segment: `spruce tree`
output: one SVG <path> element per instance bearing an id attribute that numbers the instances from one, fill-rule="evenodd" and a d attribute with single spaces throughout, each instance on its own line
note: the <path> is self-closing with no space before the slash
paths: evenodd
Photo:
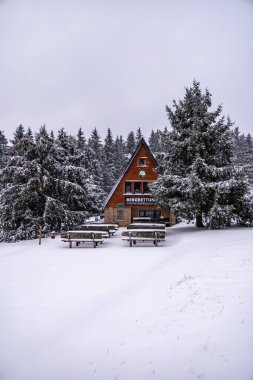
<path id="1" fill-rule="evenodd" d="M 115 170 L 116 180 L 118 179 L 125 168 L 129 160 L 126 151 L 126 145 L 123 139 L 122 135 L 116 137 L 115 144 L 114 154 Z"/>
<path id="2" fill-rule="evenodd" d="M 132 155 L 134 151 L 136 144 L 136 142 L 135 137 L 133 131 L 132 131 L 128 134 L 126 142 L 126 150 L 127 154 Z"/>
<path id="3" fill-rule="evenodd" d="M 244 203 L 248 189 L 248 184 L 242 171 L 232 165 L 232 123 L 221 116 L 222 109 L 221 105 L 214 111 L 209 110 L 212 105 L 210 92 L 206 90 L 203 94 L 199 82 L 194 81 L 192 87 L 186 89 L 184 100 L 173 101 L 173 107 L 166 107 L 167 114 L 171 124 L 172 130 L 165 137 L 164 145 L 166 149 L 166 154 L 161 165 L 159 179 L 153 187 L 153 194 L 158 203 L 165 208 L 172 211 L 177 215 L 189 219 L 196 218 L 196 226 L 201 227 L 220 228 L 230 224 L 232 220 L 240 220 L 240 211 L 237 206 L 239 202 Z"/>
<path id="4" fill-rule="evenodd" d="M 153 130 L 152 129 L 148 142 L 149 140 L 149 145 L 151 150 L 154 155 L 156 155 L 161 152 L 161 138 L 162 132 L 158 130 L 156 132 Z"/>
<path id="5" fill-rule="evenodd" d="M 239 166 L 244 166 L 246 162 L 245 159 L 246 152 L 245 137 L 243 134 L 241 134 L 238 127 L 235 127 L 232 133 L 233 143 L 233 154 L 232 161 L 234 165 Z"/>
<path id="6" fill-rule="evenodd" d="M 89 173 L 92 177 L 95 183 L 98 188 L 102 189 L 104 184 L 103 177 L 103 172 L 104 168 L 103 161 L 103 145 L 101 141 L 101 138 L 96 128 L 94 128 L 89 139 L 88 138 L 87 148 L 85 152 L 85 162 L 84 164 L 86 168 L 87 168 Z M 104 192 L 103 198 L 105 197 L 105 193 Z"/>
<path id="7" fill-rule="evenodd" d="M 8 141 L 3 131 L 0 130 L 0 169 L 4 167 L 6 165 L 7 155 L 7 149 Z"/>
<path id="8" fill-rule="evenodd" d="M 29 141 L 33 142 L 34 140 L 33 134 L 31 129 L 29 126 L 27 129 L 27 133 L 26 131 L 25 135 L 28 139 Z"/>
<path id="9" fill-rule="evenodd" d="M 86 144 L 86 140 L 84 136 L 84 133 L 81 127 L 80 127 L 77 134 L 77 143 L 78 149 L 84 149 L 84 148 Z"/>
<path id="10" fill-rule="evenodd" d="M 104 141 L 103 152 L 102 158 L 103 160 L 103 188 L 106 194 L 110 194 L 109 193 L 113 186 L 116 180 L 116 176 L 115 163 L 114 157 L 115 143 L 114 144 L 112 133 L 110 128 L 108 128 L 106 137 Z"/>
<path id="11" fill-rule="evenodd" d="M 97 153 L 98 157 L 101 157 L 102 153 L 102 146 L 101 138 L 99 134 L 97 129 L 95 128 L 94 128 L 88 141 L 88 144 L 91 149 L 92 149 Z"/>
<path id="12" fill-rule="evenodd" d="M 251 135 L 249 133 L 245 138 L 244 134 L 241 134 L 238 127 L 236 127 L 233 132 L 233 163 L 237 166 L 243 168 L 249 179 L 249 182 L 252 187 L 253 185 L 253 143 Z"/>
<path id="13" fill-rule="evenodd" d="M 7 164 L 2 171 L 1 176 L 1 181 L 4 185 L 3 189 L 0 196 L 0 229 L 2 233 L 1 239 L 7 241 L 13 241 L 36 237 L 42 215 L 40 212 L 43 201 L 39 180 L 39 176 L 34 145 L 27 136 L 23 135 L 23 137 L 15 138 L 18 134 L 14 134 L 14 143 Z"/>
<path id="14" fill-rule="evenodd" d="M 143 137 L 143 135 L 140 127 L 139 127 L 136 132 L 135 140 L 136 142 L 136 146 L 139 142 Z"/>
<path id="15" fill-rule="evenodd" d="M 253 187 L 253 142 L 251 134 L 247 134 L 246 139 L 245 137 L 246 151 L 246 171 L 249 178 L 249 181 L 252 187 Z"/>
<path id="16" fill-rule="evenodd" d="M 12 141 L 11 139 L 12 144 L 16 144 L 23 138 L 25 134 L 25 130 L 22 124 L 20 124 L 16 129 L 14 133 L 14 137 Z"/>

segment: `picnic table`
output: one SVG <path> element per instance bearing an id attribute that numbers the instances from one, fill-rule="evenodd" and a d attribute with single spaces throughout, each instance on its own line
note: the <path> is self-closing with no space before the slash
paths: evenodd
<path id="1" fill-rule="evenodd" d="M 134 243 L 135 246 L 137 241 L 151 241 L 156 246 L 158 246 L 158 243 L 165 240 L 165 229 L 150 229 L 146 228 L 144 229 L 128 229 L 122 232 L 122 240 L 129 241 L 129 244 L 131 248 Z"/>
<path id="2" fill-rule="evenodd" d="M 104 232 L 105 231 L 90 230 L 88 231 L 73 230 L 69 231 L 66 231 L 61 234 L 61 238 L 63 242 L 68 242 L 69 244 L 69 248 L 72 248 L 72 243 L 75 242 L 77 247 L 78 245 L 79 247 L 80 243 L 92 243 L 94 248 L 96 248 L 98 244 L 103 242 Z"/>

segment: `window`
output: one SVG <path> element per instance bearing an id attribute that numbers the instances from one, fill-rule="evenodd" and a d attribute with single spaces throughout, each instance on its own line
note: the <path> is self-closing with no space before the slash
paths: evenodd
<path id="1" fill-rule="evenodd" d="M 140 210 L 139 213 L 139 217 L 148 217 L 156 219 L 156 218 L 160 218 L 161 216 L 161 211 L 159 210 Z"/>
<path id="2" fill-rule="evenodd" d="M 143 182 L 143 193 L 145 194 L 146 193 L 150 193 L 149 184 L 148 182 Z"/>
<path id="3" fill-rule="evenodd" d="M 125 182 L 125 193 L 132 193 L 132 182 Z"/>
<path id="4" fill-rule="evenodd" d="M 134 193 L 136 194 L 140 194 L 141 192 L 141 182 L 134 182 Z"/>
<path id="5" fill-rule="evenodd" d="M 154 215 L 155 211 L 153 210 L 147 210 L 145 211 L 146 217 L 154 218 Z"/>
<path id="6" fill-rule="evenodd" d="M 150 182 L 139 182 L 135 181 L 131 182 L 130 181 L 126 181 L 124 185 L 124 193 L 127 194 L 150 194 L 150 191 L 149 186 Z"/>
<path id="7" fill-rule="evenodd" d="M 124 210 L 122 209 L 117 209 L 117 221 L 124 221 Z"/>
<path id="8" fill-rule="evenodd" d="M 147 166 L 146 163 L 146 158 L 139 158 L 139 166 Z"/>
<path id="9" fill-rule="evenodd" d="M 154 210 L 154 218 L 161 218 L 161 211 L 159 210 Z"/>

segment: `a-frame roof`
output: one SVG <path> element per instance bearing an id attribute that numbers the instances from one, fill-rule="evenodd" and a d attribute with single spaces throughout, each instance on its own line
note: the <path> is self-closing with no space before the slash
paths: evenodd
<path id="1" fill-rule="evenodd" d="M 133 161 L 140 149 L 142 145 L 144 146 L 150 155 L 155 164 L 155 166 L 158 166 L 158 164 L 154 156 L 149 147 L 143 137 L 141 139 L 136 147 L 134 152 L 128 163 L 120 176 L 113 187 L 111 191 L 106 199 L 104 203 L 103 208 L 104 209 L 115 191 L 117 187 L 121 181 L 127 171 L 131 165 Z"/>

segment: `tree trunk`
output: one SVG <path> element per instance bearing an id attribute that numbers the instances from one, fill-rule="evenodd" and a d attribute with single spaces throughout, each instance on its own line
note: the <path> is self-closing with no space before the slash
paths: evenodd
<path id="1" fill-rule="evenodd" d="M 202 219 L 202 212 L 200 212 L 196 214 L 196 227 L 201 228 L 203 228 L 204 227 Z"/>

